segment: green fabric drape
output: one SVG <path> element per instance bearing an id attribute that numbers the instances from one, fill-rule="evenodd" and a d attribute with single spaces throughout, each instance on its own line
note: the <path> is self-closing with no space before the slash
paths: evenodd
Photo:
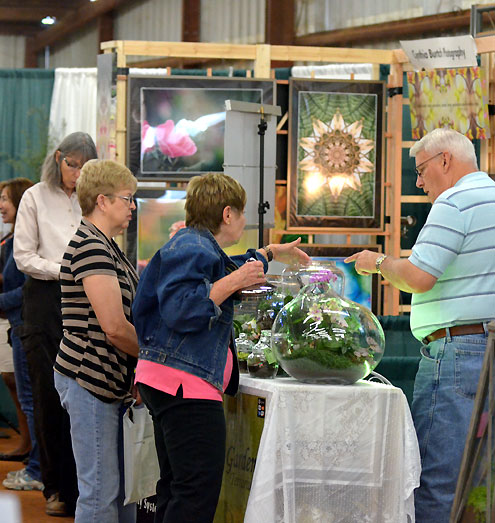
<path id="1" fill-rule="evenodd" d="M 22 69 L 0 69 L 0 181 L 20 176 L 25 176 L 35 181 L 39 180 L 41 164 L 46 154 L 50 108 L 54 81 L 54 70 Z"/>
<path id="2" fill-rule="evenodd" d="M 385 335 L 385 352 L 381 361 L 375 369 L 375 371 L 384 376 L 394 385 L 402 389 L 410 405 L 412 404 L 414 382 L 421 357 L 420 354 L 421 343 L 412 335 L 409 322 L 409 316 L 379 316 L 378 318 L 383 328 Z"/>

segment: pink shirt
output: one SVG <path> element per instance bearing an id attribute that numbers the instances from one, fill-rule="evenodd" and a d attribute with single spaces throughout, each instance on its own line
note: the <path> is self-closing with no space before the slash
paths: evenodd
<path id="1" fill-rule="evenodd" d="M 168 394 L 175 396 L 180 386 L 182 385 L 183 394 L 183 398 L 198 399 L 204 399 L 222 401 L 222 393 L 211 384 L 204 380 L 187 372 L 169 367 L 161 364 L 145 360 L 138 360 L 136 371 L 135 382 L 144 384 Z M 228 348 L 227 355 L 227 359 L 224 371 L 223 390 L 227 388 L 231 376 L 233 365 L 232 351 Z"/>

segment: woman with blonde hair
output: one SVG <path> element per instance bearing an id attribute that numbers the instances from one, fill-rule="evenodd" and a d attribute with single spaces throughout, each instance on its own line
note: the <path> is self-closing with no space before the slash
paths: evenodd
<path id="1" fill-rule="evenodd" d="M 55 363 L 55 384 L 63 406 L 69 412 L 72 443 L 76 464 L 79 492 L 75 514 L 75 523 L 124 523 L 135 521 L 135 505 L 123 506 L 124 495 L 122 469 L 122 420 L 124 403 L 132 401 L 131 390 L 138 351 L 137 336 L 131 322 L 131 306 L 137 284 L 137 273 L 112 238 L 128 227 L 135 205 L 133 198 L 137 185 L 136 179 L 125 166 L 109 160 L 90 160 L 84 166 L 77 184 L 77 191 L 83 218 L 63 257 L 60 275 L 62 299 L 63 336 Z"/>

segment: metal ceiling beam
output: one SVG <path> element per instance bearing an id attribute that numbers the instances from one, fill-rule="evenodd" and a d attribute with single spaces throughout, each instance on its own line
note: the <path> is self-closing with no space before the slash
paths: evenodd
<path id="1" fill-rule="evenodd" d="M 46 7 L 22 6 L 24 7 L 0 7 L 0 22 L 41 22 L 41 19 L 47 16 L 54 16 L 58 18 L 62 18 L 72 9 L 60 6 Z"/>
<path id="2" fill-rule="evenodd" d="M 369 43 L 376 41 L 392 41 L 414 37 L 420 38 L 424 35 L 433 33 L 439 35 L 446 32 L 465 29 L 469 32 L 471 10 L 464 10 L 455 12 L 414 18 L 410 19 L 356 27 L 312 34 L 296 37 L 295 44 L 309 46 L 344 46 Z"/>
<path id="3" fill-rule="evenodd" d="M 28 44 L 30 48 L 29 51 L 33 53 L 38 52 L 46 47 L 54 44 L 84 27 L 93 21 L 111 11 L 128 4 L 134 3 L 138 0 L 99 0 L 96 2 L 89 2 L 71 13 L 65 16 L 55 25 L 34 37 Z"/>
<path id="4" fill-rule="evenodd" d="M 40 31 L 40 24 L 21 23 L 0 22 L 0 35 L 26 36 L 32 36 Z"/>

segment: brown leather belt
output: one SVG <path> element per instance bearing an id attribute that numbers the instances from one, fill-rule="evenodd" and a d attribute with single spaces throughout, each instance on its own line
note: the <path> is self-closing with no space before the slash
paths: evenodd
<path id="1" fill-rule="evenodd" d="M 484 334 L 485 330 L 483 324 L 484 323 L 478 323 L 474 324 L 468 324 L 449 327 L 450 336 L 460 336 L 474 334 Z M 442 328 L 435 331 L 429 335 L 425 337 L 422 341 L 425 345 L 436 340 L 444 337 L 447 335 L 446 328 Z"/>

